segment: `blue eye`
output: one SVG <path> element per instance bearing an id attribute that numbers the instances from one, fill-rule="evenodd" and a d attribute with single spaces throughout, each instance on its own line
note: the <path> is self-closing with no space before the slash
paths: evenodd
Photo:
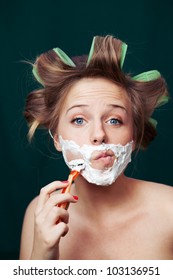
<path id="1" fill-rule="evenodd" d="M 113 118 L 107 121 L 107 122 L 112 125 L 118 125 L 122 124 L 122 121 L 119 120 L 115 118 Z"/>
<path id="2" fill-rule="evenodd" d="M 83 125 L 84 121 L 84 119 L 82 118 L 76 118 L 72 120 L 72 124 L 73 123 L 77 125 Z"/>

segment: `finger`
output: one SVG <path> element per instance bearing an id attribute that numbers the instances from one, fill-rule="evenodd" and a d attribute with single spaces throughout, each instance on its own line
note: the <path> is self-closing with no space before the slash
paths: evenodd
<path id="1" fill-rule="evenodd" d="M 50 197 L 49 198 L 46 202 L 42 210 L 43 213 L 42 213 L 45 217 L 50 210 L 51 212 L 51 210 L 54 206 L 58 207 L 59 205 L 64 203 L 68 203 L 72 202 L 73 203 L 77 202 L 76 198 L 74 197 L 76 196 L 74 196 L 69 193 L 64 193 L 66 194 L 56 194 Z"/>
<path id="2" fill-rule="evenodd" d="M 68 225 L 65 223 L 63 222 L 61 222 L 57 224 L 52 234 L 53 234 L 54 238 L 58 238 L 56 237 L 59 236 L 63 237 L 68 233 L 69 229 Z"/>
<path id="3" fill-rule="evenodd" d="M 52 248 L 56 246 L 59 242 L 61 237 L 65 236 L 67 233 L 69 229 L 67 224 L 63 222 L 60 222 L 60 223 L 51 228 L 49 228 L 47 227 L 44 232 L 45 232 L 46 236 L 45 234 L 44 242 L 47 246 L 48 248 Z"/>
<path id="4" fill-rule="evenodd" d="M 64 209 L 60 208 L 56 206 L 54 206 L 50 211 L 46 217 L 47 225 L 50 226 L 57 224 L 58 221 L 61 221 L 67 224 L 69 220 L 69 213 Z"/>
<path id="5" fill-rule="evenodd" d="M 63 237 L 68 233 L 69 229 L 68 225 L 66 223 L 62 222 L 60 222 L 60 223 L 56 225 L 53 229 L 52 231 L 51 229 L 51 242 L 48 242 L 51 244 L 52 242 L 52 245 L 59 243 L 61 237 Z"/>
<path id="6" fill-rule="evenodd" d="M 69 204 L 70 202 L 74 203 L 77 202 L 76 196 L 72 196 L 70 193 L 67 193 L 63 194 L 57 194 L 50 197 L 49 198 L 46 202 L 44 206 L 39 213 L 35 213 L 36 219 L 38 216 L 39 220 L 44 221 L 49 212 L 51 211 L 53 207 L 55 207 L 59 208 L 59 205 L 63 205 L 61 204 L 65 203 Z"/>
<path id="7" fill-rule="evenodd" d="M 50 198 L 50 194 L 56 190 L 59 189 L 64 188 L 68 186 L 68 181 L 63 182 L 59 181 L 55 181 L 51 183 L 44 187 L 40 190 L 40 196 L 39 194 L 36 210 L 36 212 L 39 213 L 48 199 Z"/>

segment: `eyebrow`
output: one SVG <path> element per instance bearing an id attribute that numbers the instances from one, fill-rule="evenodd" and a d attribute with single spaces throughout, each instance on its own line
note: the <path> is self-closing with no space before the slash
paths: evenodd
<path id="1" fill-rule="evenodd" d="M 66 114 L 71 110 L 75 108 L 82 107 L 88 107 L 88 105 L 80 104 L 72 106 L 69 108 L 68 109 L 66 112 Z"/>
<path id="2" fill-rule="evenodd" d="M 107 105 L 106 106 L 106 107 L 119 108 L 123 110 L 127 113 L 127 109 L 123 106 L 118 104 L 109 104 Z M 83 104 L 76 104 L 78 105 L 74 105 L 69 108 L 68 109 L 66 112 L 66 114 L 71 110 L 75 108 L 82 107 L 89 107 L 89 105 Z"/>
<path id="3" fill-rule="evenodd" d="M 127 110 L 125 106 L 117 104 L 109 104 L 106 106 L 114 108 L 118 108 L 119 110 L 119 108 L 123 110 L 127 113 Z"/>

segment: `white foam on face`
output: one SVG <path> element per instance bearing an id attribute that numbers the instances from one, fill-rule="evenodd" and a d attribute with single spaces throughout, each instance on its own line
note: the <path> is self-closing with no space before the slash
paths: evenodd
<path id="1" fill-rule="evenodd" d="M 85 168 L 85 163 L 83 159 L 76 159 L 74 160 L 70 160 L 72 161 L 68 162 L 68 166 L 69 166 L 71 170 L 75 170 L 79 172 L 83 169 Z"/>
<path id="2" fill-rule="evenodd" d="M 59 139 L 62 149 L 63 156 L 66 163 L 70 169 L 80 171 L 81 175 L 89 182 L 98 185 L 103 186 L 107 186 L 112 184 L 124 170 L 128 164 L 131 160 L 131 157 L 133 145 L 133 140 L 125 145 L 117 144 L 118 145 L 113 144 L 109 144 L 93 145 L 86 145 L 80 146 L 71 140 L 65 140 L 59 135 Z M 115 157 L 114 163 L 111 167 L 102 169 L 97 169 L 92 167 L 90 162 L 93 151 L 106 151 L 110 150 L 114 153 Z M 71 160 L 68 159 L 68 153 L 73 154 L 75 159 Z"/>

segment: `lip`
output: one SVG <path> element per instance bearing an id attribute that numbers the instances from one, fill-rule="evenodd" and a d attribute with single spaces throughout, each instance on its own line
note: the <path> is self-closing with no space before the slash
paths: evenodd
<path id="1" fill-rule="evenodd" d="M 113 152 L 114 151 L 109 150 L 105 150 L 107 151 L 97 152 L 97 154 L 95 154 L 94 158 L 93 156 L 93 160 L 98 160 L 104 158 L 102 159 L 107 158 L 109 158 L 115 156 Z"/>
<path id="2" fill-rule="evenodd" d="M 112 167 L 116 159 L 116 157 L 112 150 L 110 148 L 109 150 L 95 151 L 93 153 L 92 157 L 90 161 L 92 167 L 96 169 L 103 170 L 107 169 L 108 168 Z"/>

